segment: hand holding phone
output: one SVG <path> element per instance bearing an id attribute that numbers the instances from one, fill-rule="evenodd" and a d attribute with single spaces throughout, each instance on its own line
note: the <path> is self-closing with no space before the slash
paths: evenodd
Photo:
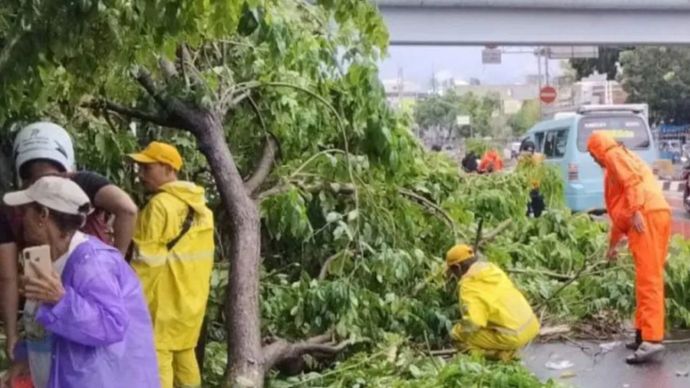
<path id="1" fill-rule="evenodd" d="M 65 293 L 60 277 L 55 270 L 52 265 L 50 249 L 48 245 L 26 248 L 22 253 L 24 263 L 24 272 L 25 276 L 23 279 L 22 292 L 27 299 L 34 300 L 43 303 L 47 303 L 54 304 L 59 302 Z"/>
<path id="2" fill-rule="evenodd" d="M 37 278 L 38 276 L 37 271 L 46 276 L 52 272 L 52 263 L 50 249 L 50 245 L 42 245 L 40 246 L 30 247 L 23 250 L 22 254 L 24 273 L 25 276 L 31 278 Z"/>

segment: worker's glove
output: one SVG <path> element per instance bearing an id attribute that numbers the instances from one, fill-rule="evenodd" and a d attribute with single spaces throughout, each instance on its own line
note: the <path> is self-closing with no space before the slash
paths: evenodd
<path id="1" fill-rule="evenodd" d="M 462 342 L 466 340 L 468 336 L 480 329 L 469 320 L 462 320 L 455 324 L 452 329 L 451 334 L 452 339 L 458 342 Z"/>

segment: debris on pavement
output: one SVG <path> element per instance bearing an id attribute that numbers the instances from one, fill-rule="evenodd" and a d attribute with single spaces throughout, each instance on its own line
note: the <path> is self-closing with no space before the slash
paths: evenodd
<path id="1" fill-rule="evenodd" d="M 603 343 L 599 344 L 599 346 L 602 354 L 605 354 L 609 352 L 620 345 L 622 343 L 619 341 L 615 341 L 611 342 Z"/>
<path id="2" fill-rule="evenodd" d="M 556 335 L 569 333 L 572 329 L 570 325 L 557 325 L 559 326 L 554 326 L 542 327 L 539 333 L 540 338 L 541 337 L 552 336 Z"/>
<path id="3" fill-rule="evenodd" d="M 550 361 L 546 362 L 545 367 L 549 369 L 556 370 L 562 370 L 570 368 L 572 368 L 575 364 L 568 360 L 559 360 L 557 361 L 553 360 L 555 361 Z"/>

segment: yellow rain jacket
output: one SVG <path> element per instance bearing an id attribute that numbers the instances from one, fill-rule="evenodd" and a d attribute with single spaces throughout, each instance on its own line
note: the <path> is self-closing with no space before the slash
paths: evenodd
<path id="1" fill-rule="evenodd" d="M 181 350 L 195 347 L 200 333 L 209 294 L 210 280 L 214 256 L 214 224 L 212 212 L 206 207 L 204 189 L 189 182 L 177 181 L 163 185 L 142 211 L 137 221 L 134 238 L 136 248 L 132 265 L 139 277 L 146 297 L 154 328 L 156 348 L 164 350 Z M 169 251 L 166 245 L 179 236 L 190 208 L 195 213 L 189 229 Z"/>
<path id="2" fill-rule="evenodd" d="M 459 283 L 459 297 L 463 315 L 462 321 L 453 327 L 451 337 L 463 346 L 471 350 L 516 350 L 524 346 L 538 334 L 540 328 L 538 320 L 524 296 L 513 284 L 507 275 L 497 265 L 486 262 L 478 262 L 470 267 Z"/>

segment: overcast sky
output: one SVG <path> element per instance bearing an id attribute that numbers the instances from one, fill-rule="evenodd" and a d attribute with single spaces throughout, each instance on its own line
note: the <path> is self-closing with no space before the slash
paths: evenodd
<path id="1" fill-rule="evenodd" d="M 532 54 L 503 54 L 501 65 L 483 65 L 481 55 L 483 47 L 479 46 L 463 47 L 435 46 L 390 46 L 389 55 L 380 65 L 380 79 L 395 79 L 398 75 L 398 69 L 402 67 L 404 79 L 415 82 L 422 86 L 428 85 L 433 73 L 451 75 L 456 79 L 468 80 L 475 77 L 485 84 L 507 84 L 524 83 L 527 74 L 537 74 L 537 58 Z M 560 73 L 559 61 L 551 60 L 549 66 L 551 76 L 556 75 Z M 502 49 L 508 51 L 533 51 L 533 47 L 507 47 Z"/>

